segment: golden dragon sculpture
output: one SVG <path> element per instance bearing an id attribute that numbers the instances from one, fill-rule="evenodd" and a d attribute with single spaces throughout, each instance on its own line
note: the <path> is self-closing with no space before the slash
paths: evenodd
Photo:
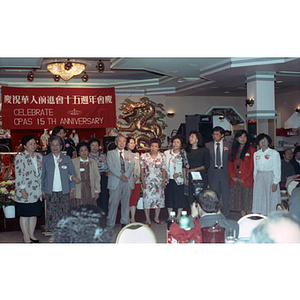
<path id="1" fill-rule="evenodd" d="M 131 125 L 128 127 L 124 127 L 120 120 L 117 123 L 117 127 L 116 127 L 119 132 L 132 132 L 136 142 L 138 148 L 148 148 L 149 140 L 154 137 L 161 138 L 163 131 L 161 126 L 155 122 L 151 121 L 156 113 L 156 109 L 154 105 L 147 100 L 149 99 L 145 97 L 141 98 L 140 102 L 134 102 L 129 99 L 125 99 L 125 103 L 122 104 L 120 110 L 124 111 L 124 115 L 119 115 L 119 119 L 123 119 Z"/>

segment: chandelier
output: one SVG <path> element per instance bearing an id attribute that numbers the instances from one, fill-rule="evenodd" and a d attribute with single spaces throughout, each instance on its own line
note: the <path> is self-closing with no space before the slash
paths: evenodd
<path id="1" fill-rule="evenodd" d="M 57 77 L 55 76 L 60 76 L 64 81 L 68 81 L 74 76 L 80 75 L 81 73 L 85 71 L 85 64 L 81 63 L 72 62 L 68 60 L 65 62 L 58 62 L 50 63 L 47 65 L 47 69 L 53 76 L 54 74 L 54 81 Z"/>

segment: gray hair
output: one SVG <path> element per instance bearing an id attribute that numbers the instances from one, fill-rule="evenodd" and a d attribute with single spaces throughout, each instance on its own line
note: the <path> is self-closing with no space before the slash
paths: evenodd
<path id="1" fill-rule="evenodd" d="M 300 232 L 300 222 L 297 217 L 290 213 L 285 211 L 275 211 L 271 213 L 270 214 L 267 219 L 263 220 L 258 226 L 254 228 L 251 234 L 251 238 L 250 238 L 252 243 L 276 243 L 276 241 L 270 237 L 269 233 L 269 229 L 270 225 L 273 225 L 278 224 L 283 221 L 289 222 L 289 223 L 297 226 Z"/>

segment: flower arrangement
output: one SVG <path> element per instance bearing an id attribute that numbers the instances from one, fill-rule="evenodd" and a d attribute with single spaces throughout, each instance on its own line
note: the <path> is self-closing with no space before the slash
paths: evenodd
<path id="1" fill-rule="evenodd" d="M 6 180 L 8 181 L 4 181 L 0 182 L 0 205 L 5 207 L 10 205 L 14 205 L 15 189 L 15 181 L 13 180 Z"/>

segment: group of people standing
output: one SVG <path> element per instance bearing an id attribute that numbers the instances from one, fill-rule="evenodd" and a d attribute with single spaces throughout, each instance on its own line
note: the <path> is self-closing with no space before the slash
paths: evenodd
<path id="1" fill-rule="evenodd" d="M 248 135 L 245 130 L 237 130 L 232 144 L 224 140 L 225 130 L 218 126 L 212 129 L 212 141 L 205 144 L 201 134 L 195 130 L 190 132 L 187 145 L 183 148 L 183 136 L 175 135 L 172 139 L 172 148 L 161 153 L 161 140 L 156 138 L 150 139 L 149 152 L 138 154 L 134 137 L 117 136 L 115 140 L 116 148 L 106 154 L 98 150 L 102 143 L 94 137 L 88 142 L 81 142 L 75 147 L 70 140 L 65 137 L 66 129 L 60 126 L 53 129 L 49 142 L 48 154 L 44 157 L 36 151 L 36 136 L 26 135 L 22 140 L 24 152 L 17 155 L 15 162 L 16 176 L 16 195 L 15 199 L 17 216 L 20 216 L 20 225 L 25 242 L 38 242 L 34 235 L 37 217 L 42 214 L 42 198 L 46 199 L 46 231 L 53 231 L 57 223 L 72 207 L 83 204 L 91 204 L 100 207 L 107 215 L 107 226 L 111 228 L 115 226 L 118 207 L 121 201 L 121 217 L 120 222 L 122 226 L 135 221 L 136 206 L 140 198 L 141 187 L 146 223 L 149 227 L 154 222 L 161 225 L 160 210 L 166 206 L 170 215 L 171 211 L 177 210 L 177 219 L 179 219 L 183 208 L 191 207 L 195 199 L 193 180 L 193 172 L 200 174 L 203 190 L 208 186 L 217 192 L 222 201 L 222 211 L 225 217 L 229 218 L 230 210 L 240 211 L 242 215 L 250 212 L 266 214 L 275 209 L 280 200 L 279 187 L 281 172 L 281 164 L 278 152 L 268 147 L 272 141 L 268 135 L 260 134 L 257 139 L 260 150 L 251 147 Z M 150 217 L 150 209 L 154 209 L 156 213 L 152 221 Z"/>

